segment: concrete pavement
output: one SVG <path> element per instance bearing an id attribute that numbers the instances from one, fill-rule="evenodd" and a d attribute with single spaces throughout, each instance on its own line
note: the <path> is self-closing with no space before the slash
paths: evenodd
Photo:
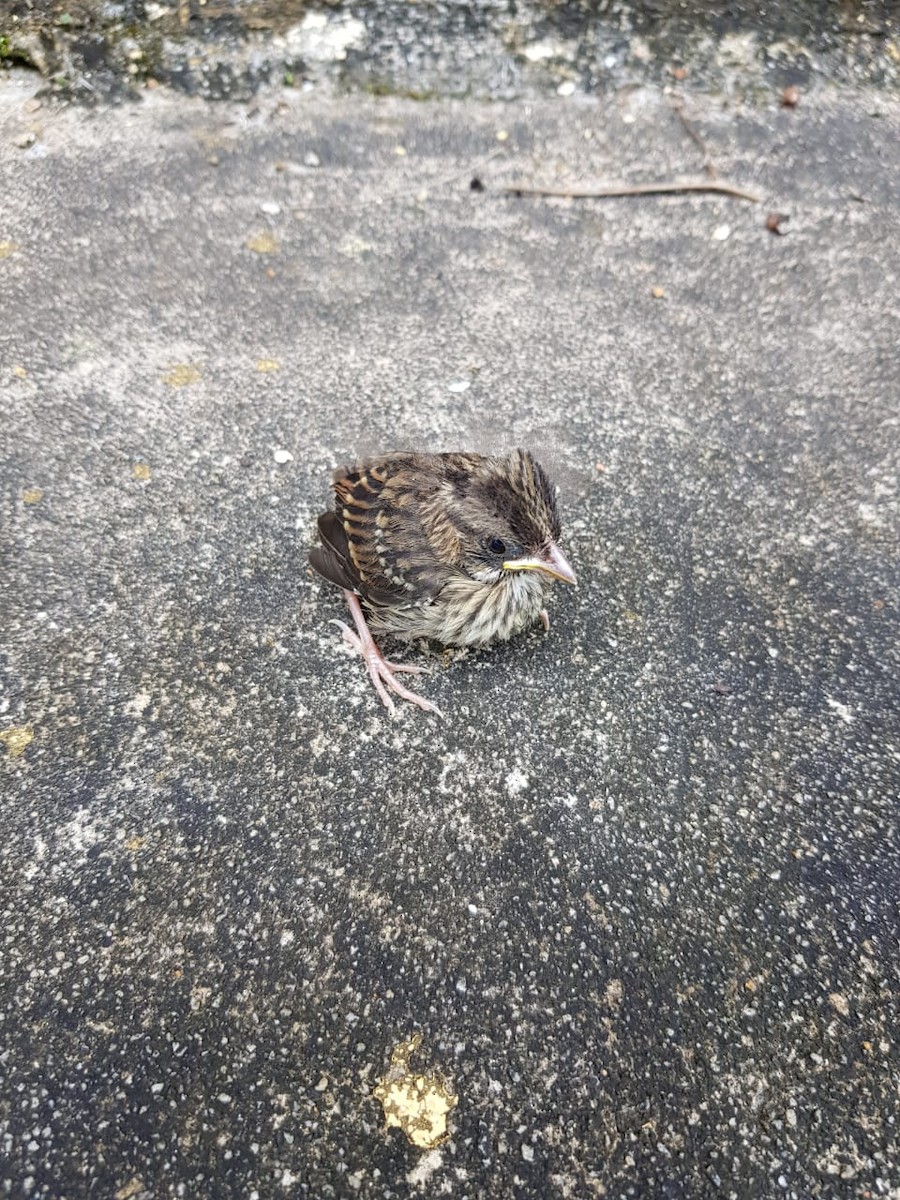
<path id="1" fill-rule="evenodd" d="M 211 106 L 156 90 L 140 104 L 91 112 L 28 103 L 34 81 L 14 73 L 0 86 L 0 373 L 3 506 L 0 810 L 0 1177 L 5 1195 L 153 1197 L 900 1196 L 897 1134 L 898 738 L 897 695 L 899 105 L 887 95 L 825 89 L 793 111 L 690 93 L 683 108 L 721 175 L 761 192 L 762 205 L 706 196 L 576 202 L 503 197 L 501 183 L 653 179 L 702 174 L 701 153 L 660 91 L 504 105 L 269 91 L 249 106 Z M 582 585 L 556 597 L 551 625 L 496 651 L 432 663 L 422 688 L 450 717 L 444 724 L 409 709 L 391 722 L 330 624 L 341 599 L 307 575 L 305 551 L 335 463 L 376 448 L 531 446 L 562 485 L 565 539 Z M 420 1031 L 420 1064 L 442 1071 L 458 1096 L 444 1145 L 422 1152 L 385 1127 L 373 1090 L 396 1044 Z M 767 212 L 789 214 L 782 237 L 765 229 Z"/>

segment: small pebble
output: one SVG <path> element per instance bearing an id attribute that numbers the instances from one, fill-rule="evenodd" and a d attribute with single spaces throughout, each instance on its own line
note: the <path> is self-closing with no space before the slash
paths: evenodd
<path id="1" fill-rule="evenodd" d="M 832 1006 L 843 1016 L 849 1016 L 850 1010 L 846 997 L 839 993 L 834 992 L 829 995 L 829 1000 Z"/>
<path id="2" fill-rule="evenodd" d="M 260 203 L 259 208 L 262 213 L 272 216 L 276 216 L 280 214 L 282 210 L 281 206 L 278 202 L 272 201 L 265 201 Z"/>
<path id="3" fill-rule="evenodd" d="M 273 459 L 276 464 L 282 465 L 287 463 L 293 461 L 293 456 L 291 452 L 283 448 L 277 448 L 273 450 Z"/>
<path id="4" fill-rule="evenodd" d="M 731 236 L 731 228 L 727 225 L 723 224 L 716 227 L 713 232 L 712 236 L 713 240 L 720 241 L 725 241 Z"/>
<path id="5" fill-rule="evenodd" d="M 316 167 L 320 166 L 320 157 L 313 151 L 308 151 L 304 156 L 303 162 L 306 167 Z"/>
<path id="6" fill-rule="evenodd" d="M 26 149 L 34 144 L 37 139 L 37 135 L 32 131 L 28 131 L 16 137 L 14 143 L 18 149 Z"/>

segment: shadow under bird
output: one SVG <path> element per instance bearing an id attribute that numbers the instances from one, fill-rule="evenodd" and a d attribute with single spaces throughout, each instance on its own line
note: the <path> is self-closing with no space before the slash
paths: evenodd
<path id="1" fill-rule="evenodd" d="M 392 692 L 426 710 L 442 714 L 435 704 L 409 690 L 397 678 L 398 673 L 422 674 L 421 667 L 387 661 L 372 636 L 386 634 L 405 639 L 426 638 L 451 646 L 480 647 L 506 640 L 540 619 L 550 629 L 544 602 L 546 588 L 556 580 L 576 585 L 576 576 L 558 544 L 561 527 L 555 491 L 543 469 L 529 451 L 518 449 L 505 456 L 485 456 L 468 452 L 435 454 L 397 452 L 338 469 L 332 477 L 336 508 L 318 517 L 319 544 L 310 551 L 309 562 L 317 573 L 343 590 L 356 630 L 339 621 L 345 640 L 363 657 L 381 701 L 393 712 Z"/>

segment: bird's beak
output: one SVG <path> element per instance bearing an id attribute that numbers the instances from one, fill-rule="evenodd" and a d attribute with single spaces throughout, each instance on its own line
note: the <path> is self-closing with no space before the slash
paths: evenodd
<path id="1" fill-rule="evenodd" d="M 573 569 L 556 543 L 551 543 L 539 555 L 507 561 L 503 563 L 503 569 L 507 571 L 528 570 L 537 570 L 550 577 L 577 586 L 577 580 Z"/>

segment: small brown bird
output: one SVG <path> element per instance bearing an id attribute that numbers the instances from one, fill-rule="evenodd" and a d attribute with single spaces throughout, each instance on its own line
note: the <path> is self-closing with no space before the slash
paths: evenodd
<path id="1" fill-rule="evenodd" d="M 555 493 L 543 469 L 528 451 L 516 450 L 504 457 L 488 457 L 472 453 L 423 454 L 398 452 L 335 471 L 333 478 L 336 507 L 318 518 L 319 545 L 310 550 L 309 563 L 322 577 L 343 589 L 357 632 L 339 621 L 345 640 L 363 656 L 373 683 L 383 703 L 393 712 L 394 704 L 386 688 L 424 709 L 440 713 L 434 704 L 404 687 L 395 676 L 398 672 L 421 673 L 422 667 L 390 664 L 382 655 L 370 630 L 407 639 L 424 637 L 448 645 L 481 647 L 514 635 L 539 618 L 550 629 L 544 603 L 544 590 L 553 579 L 576 584 L 575 573 L 558 546 L 561 529 Z"/>

